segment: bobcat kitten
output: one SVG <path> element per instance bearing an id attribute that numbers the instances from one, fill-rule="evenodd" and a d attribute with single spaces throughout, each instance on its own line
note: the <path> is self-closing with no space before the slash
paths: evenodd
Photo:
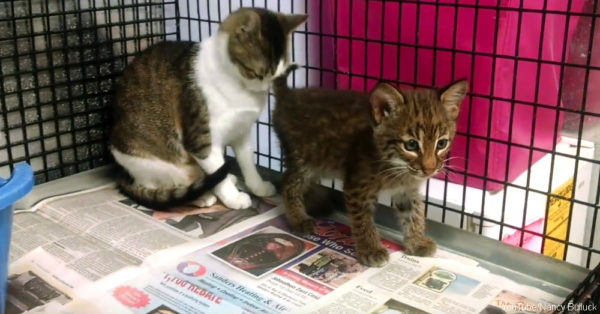
<path id="1" fill-rule="evenodd" d="M 210 206 L 220 199 L 228 208 L 237 209 L 249 207 L 252 201 L 247 194 L 237 190 L 234 176 L 228 175 L 224 165 L 224 150 L 226 145 L 232 146 L 247 186 L 254 195 L 263 196 L 274 194 L 276 188 L 270 183 L 262 180 L 254 165 L 250 137 L 250 128 L 259 116 L 266 102 L 267 91 L 276 75 L 283 72 L 288 63 L 288 43 L 290 33 L 307 19 L 307 15 L 285 15 L 261 9 L 242 8 L 228 16 L 222 23 L 217 33 L 201 43 L 183 42 L 163 42 L 145 50 L 125 69 L 117 85 L 110 142 L 112 155 L 128 175 L 119 184 L 122 191 L 133 199 L 152 208 L 161 208 L 193 200 L 200 206 Z"/>
<path id="2" fill-rule="evenodd" d="M 393 199 L 404 235 L 404 245 L 406 253 L 422 256 L 432 255 L 436 249 L 436 243 L 424 234 L 425 225 L 424 208 L 418 189 L 422 182 L 435 174 L 441 169 L 455 133 L 459 106 L 466 93 L 467 85 L 465 80 L 456 82 L 443 89 L 399 90 L 389 84 L 381 83 L 368 94 L 352 91 L 338 91 L 316 88 L 288 89 L 285 75 L 274 80 L 276 104 L 273 114 L 274 128 L 280 140 L 286 168 L 283 178 L 283 197 L 288 222 L 294 230 L 308 233 L 313 231 L 313 222 L 307 214 L 303 198 L 312 180 L 324 173 L 331 174 L 344 180 L 343 194 L 355 241 L 358 261 L 366 266 L 381 266 L 388 261 L 390 255 L 382 245 L 372 217 L 378 193 L 386 188 L 396 192 Z M 288 73 L 295 67 L 291 65 Z"/>

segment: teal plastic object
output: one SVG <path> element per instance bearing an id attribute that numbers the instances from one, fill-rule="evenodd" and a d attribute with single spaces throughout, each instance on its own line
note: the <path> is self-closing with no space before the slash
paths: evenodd
<path id="1" fill-rule="evenodd" d="M 12 205 L 18 200 L 30 192 L 33 186 L 33 171 L 27 163 L 21 163 L 15 166 L 11 177 L 7 181 L 0 177 L 0 313 L 5 313 L 8 265 L 8 255 L 9 251 L 13 212 Z"/>

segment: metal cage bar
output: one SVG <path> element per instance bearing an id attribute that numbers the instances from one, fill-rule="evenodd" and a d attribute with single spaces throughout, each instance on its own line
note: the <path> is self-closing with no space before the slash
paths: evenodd
<path id="1" fill-rule="evenodd" d="M 292 35 L 291 57 L 303 66 L 289 78 L 294 87 L 318 85 L 334 88 L 355 88 L 365 90 L 378 80 L 385 79 L 401 86 L 419 88 L 443 84 L 464 74 L 470 77 L 470 92 L 462 114 L 466 124 L 456 135 L 466 141 L 464 153 L 450 156 L 462 160 L 459 166 L 450 167 L 438 186 L 429 181 L 425 187 L 426 212 L 429 218 L 484 235 L 488 227 L 497 228 L 497 233 L 487 235 L 501 241 L 514 234 L 520 247 L 532 238 L 541 240 L 538 252 L 545 252 L 551 242 L 562 247 L 559 258 L 573 263 L 572 257 L 581 253 L 579 264 L 590 269 L 600 261 L 599 234 L 595 232 L 600 208 L 600 193 L 592 188 L 600 186 L 600 108 L 587 97 L 596 88 L 590 84 L 600 72 L 600 61 L 596 62 L 599 11 L 597 0 L 567 1 L 561 9 L 550 7 L 547 0 L 536 6 L 522 0 L 393 0 L 337 0 L 333 1 L 265 0 L 218 1 L 214 0 L 49 0 L 39 1 L 0 1 L 0 173 L 8 171 L 19 161 L 29 161 L 36 172 L 36 182 L 41 183 L 106 164 L 111 160 L 107 147 L 110 100 L 114 82 L 125 65 L 144 48 L 156 42 L 166 40 L 201 40 L 214 33 L 225 16 L 241 6 L 256 6 L 278 11 L 310 14 L 309 21 Z M 279 172 L 284 169 L 269 113 L 276 104 L 268 96 L 267 110 L 253 128 L 256 148 L 256 163 Z M 504 118 L 512 126 L 522 112 L 532 112 L 527 139 L 521 142 L 510 126 L 503 137 L 493 136 L 494 113 L 502 104 L 509 107 Z M 484 160 L 481 173 L 474 173 L 475 143 L 481 143 L 484 154 L 491 155 L 494 147 L 504 147 L 506 152 L 500 177 L 489 174 L 490 155 Z M 495 93 L 499 64 L 508 64 L 508 76 L 517 77 L 524 67 L 531 66 L 536 75 L 533 81 L 524 82 L 511 78 L 509 94 Z M 548 217 L 552 215 L 551 204 L 557 200 L 568 205 L 565 234 L 555 235 L 549 228 Z M 533 54 L 524 53 L 524 22 L 532 18 L 540 18 L 540 29 Z M 573 164 L 572 178 L 575 189 L 569 193 L 556 192 L 554 182 L 564 161 Z M 582 86 L 575 87 L 583 92 L 575 106 L 563 106 L 564 99 L 571 96 L 573 86 L 565 86 L 568 70 L 583 73 Z M 539 86 L 548 68 L 556 69 L 556 100 L 552 103 L 540 101 L 545 95 Z M 530 201 L 540 195 L 544 197 L 543 228 L 534 230 L 529 227 Z M 513 166 L 515 152 L 525 151 L 527 173 L 523 184 L 511 180 L 509 170 Z M 574 42 L 571 30 L 577 26 L 587 32 L 584 61 L 573 60 Z M 554 124 L 548 131 L 552 140 L 549 145 L 539 145 L 536 139 L 540 113 L 547 113 Z M 540 179 L 530 171 L 541 154 L 549 157 L 548 177 L 541 188 L 534 184 Z M 478 60 L 489 61 L 491 80 L 484 90 L 475 79 L 482 69 Z M 509 217 L 514 193 L 525 195 L 516 223 Z M 544 52 L 545 44 L 553 35 L 563 41 L 554 58 Z M 574 138 L 567 153 L 558 149 L 561 132 Z M 531 100 L 518 97 L 524 83 L 534 88 Z M 503 50 L 498 47 L 506 36 L 514 36 L 516 46 Z M 584 197 L 576 186 L 583 175 L 591 187 Z M 589 222 L 584 226 L 574 225 L 574 215 L 584 211 Z M 496 17 L 490 34 L 480 27 L 488 16 Z M 558 123 L 567 116 L 575 117 L 571 132 Z M 478 45 L 483 35 L 491 37 L 491 49 L 481 49 Z M 553 34 L 546 32 L 551 19 L 564 26 Z M 469 185 L 473 180 L 481 183 L 480 193 L 474 198 Z M 459 28 L 458 20 L 473 19 L 470 29 Z M 436 68 L 449 61 L 449 71 L 442 77 Z M 510 31 L 501 30 L 506 19 L 515 19 Z M 424 73 L 421 65 L 428 62 L 433 64 L 431 73 Z M 494 202 L 500 203 L 500 212 L 494 217 L 491 207 Z M 595 152 L 587 155 L 589 141 L 594 142 Z M 469 64 L 468 73 L 461 73 L 459 65 Z M 424 35 L 432 21 L 433 37 Z M 439 22 L 442 16 L 449 16 L 450 25 Z M 406 16 L 414 18 L 414 22 L 397 22 Z M 327 186 L 339 188 L 335 181 L 322 182 Z M 499 192 L 490 193 L 492 185 L 501 185 Z M 580 239 L 572 236 L 584 228 L 585 233 Z M 475 122 L 484 124 L 483 131 L 473 127 Z M 475 198 L 478 202 L 474 211 L 470 204 Z M 453 28 L 444 35 L 438 32 L 449 27 Z M 463 38 L 469 38 L 467 45 L 458 42 Z M 585 3 L 585 9 L 575 7 L 577 3 Z M 449 46 L 439 43 L 449 37 Z M 590 173 L 581 173 L 584 166 L 590 169 Z M 475 115 L 486 112 L 485 120 Z M 342 61 L 337 55 L 344 55 L 348 60 Z M 503 193 L 500 198 L 493 198 L 495 193 Z M 342 21 L 358 19 L 347 25 Z M 405 37 L 412 29 L 414 37 Z M 434 196 L 441 189 L 441 197 Z"/>

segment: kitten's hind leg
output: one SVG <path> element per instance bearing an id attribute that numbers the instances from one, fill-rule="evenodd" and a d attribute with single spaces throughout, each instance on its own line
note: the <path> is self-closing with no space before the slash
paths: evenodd
<path id="1" fill-rule="evenodd" d="M 410 193 L 403 193 L 394 196 L 394 203 L 396 208 L 400 226 L 404 235 L 403 245 L 407 254 L 419 256 L 431 256 L 436 252 L 437 246 L 434 240 L 425 235 L 425 224 L 424 205 L 417 191 Z"/>
<path id="2" fill-rule="evenodd" d="M 303 167 L 290 167 L 283 173 L 282 192 L 282 196 L 286 210 L 285 211 L 286 217 L 291 229 L 297 232 L 305 233 L 309 234 L 314 232 L 314 223 L 310 216 L 307 214 L 304 202 L 304 195 L 311 179 L 309 171 Z"/>

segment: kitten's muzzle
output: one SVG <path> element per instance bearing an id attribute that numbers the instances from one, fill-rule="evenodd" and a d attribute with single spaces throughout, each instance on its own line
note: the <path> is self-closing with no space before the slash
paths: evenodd
<path id="1" fill-rule="evenodd" d="M 425 176 L 430 176 L 434 174 L 437 170 L 437 168 L 423 168 L 422 171 Z"/>
<path id="2" fill-rule="evenodd" d="M 426 176 L 430 176 L 434 174 L 438 169 L 437 167 L 437 163 L 435 159 L 431 158 L 432 159 L 427 159 L 423 160 L 421 167 L 421 169 L 422 173 Z"/>

